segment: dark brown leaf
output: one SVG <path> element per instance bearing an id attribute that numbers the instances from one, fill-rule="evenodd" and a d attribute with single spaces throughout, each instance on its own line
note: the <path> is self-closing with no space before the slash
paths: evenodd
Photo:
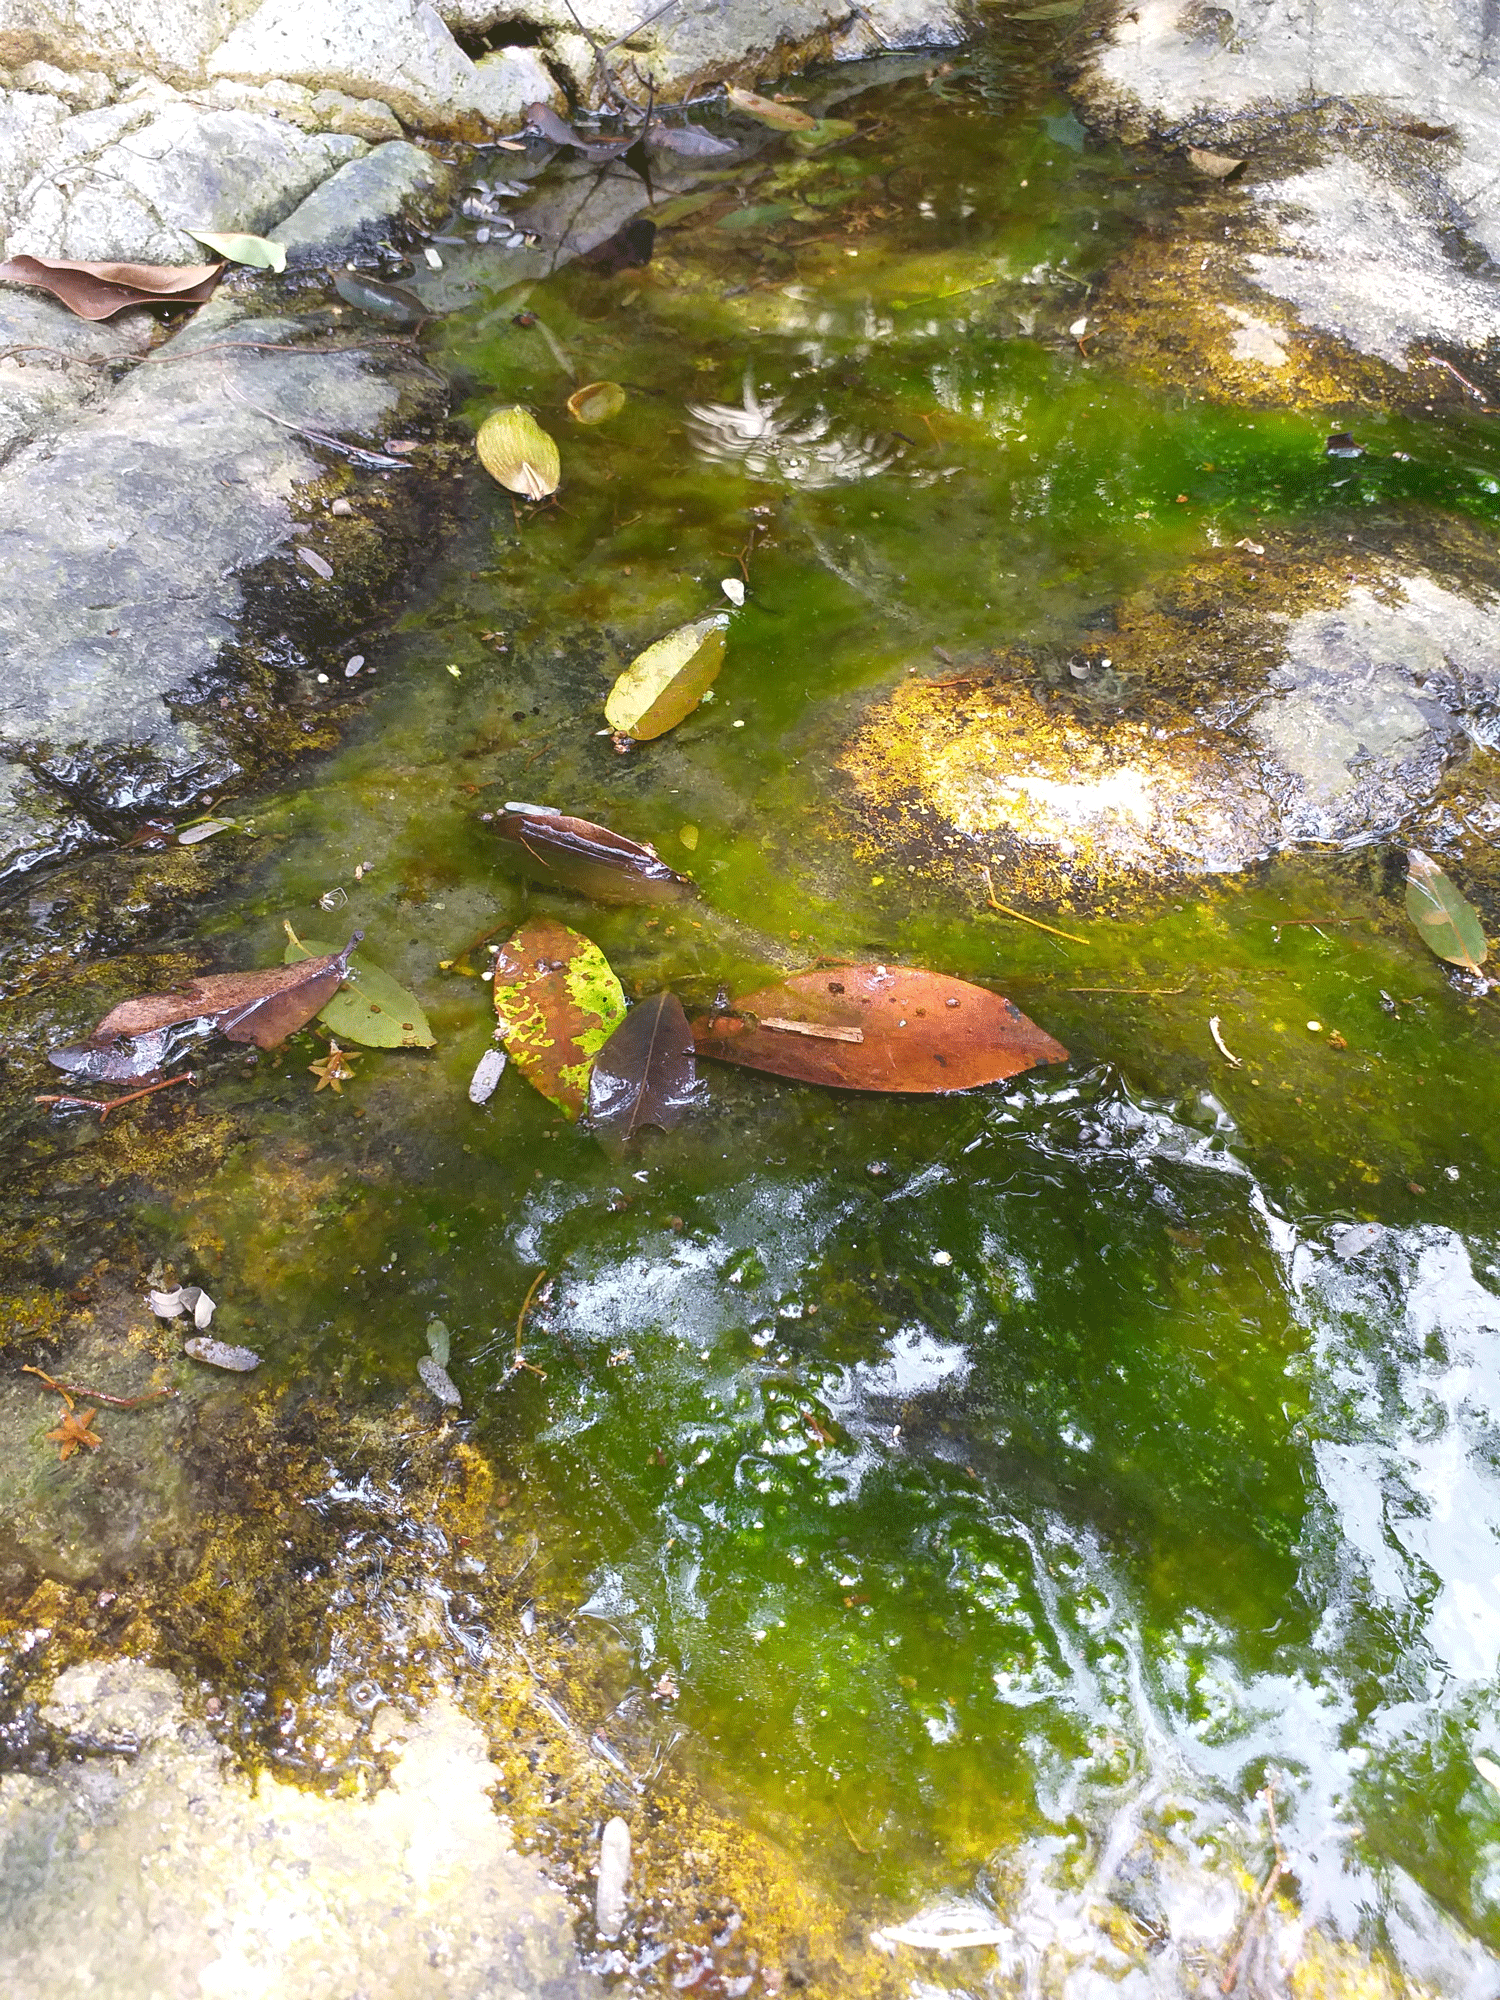
<path id="1" fill-rule="evenodd" d="M 634 133 L 613 138 L 595 134 L 586 136 L 581 134 L 547 104 L 537 100 L 526 107 L 526 119 L 531 128 L 554 144 L 571 146 L 593 163 L 607 162 L 627 151 L 635 141 Z"/>
<path id="2" fill-rule="evenodd" d="M 671 992 L 661 992 L 635 1005 L 595 1058 L 589 1086 L 589 1112 L 594 1127 L 607 1144 L 623 1145 L 645 1124 L 669 1131 L 677 1125 L 693 1100 L 696 1083 L 694 1037 L 680 1000 Z"/>
<path id="3" fill-rule="evenodd" d="M 607 903 L 660 903 L 678 900 L 689 892 L 691 883 L 660 860 L 653 849 L 594 823 L 564 815 L 548 807 L 509 802 L 494 822 L 494 829 L 523 873 L 536 880 L 562 886 Z"/>
<path id="4" fill-rule="evenodd" d="M 195 978 L 177 992 L 140 996 L 121 1003 L 102 1019 L 86 1042 L 50 1051 L 49 1060 L 59 1069 L 93 1078 L 121 1080 L 150 1073 L 162 1065 L 177 1040 L 170 1031 L 202 1023 L 204 1032 L 217 1032 L 232 1040 L 270 1050 L 312 1019 L 330 999 L 348 973 L 348 957 L 364 934 L 357 931 L 341 951 L 289 965 Z M 118 1047 L 123 1038 L 137 1038 L 133 1050 Z"/>
<path id="5" fill-rule="evenodd" d="M 628 222 L 613 236 L 584 254 L 579 260 L 602 275 L 613 275 L 624 270 L 644 267 L 651 262 L 657 225 L 647 218 L 638 216 Z"/>
<path id="6" fill-rule="evenodd" d="M 182 304 L 203 302 L 211 294 L 224 267 L 222 262 L 187 266 L 167 266 L 125 263 L 73 261 L 21 255 L 0 263 L 0 280 L 35 286 L 53 294 L 78 316 L 93 321 L 109 318 L 126 307 L 144 303 Z"/>
<path id="7" fill-rule="evenodd" d="M 698 1052 L 799 1080 L 848 1089 L 927 1094 L 962 1090 L 1008 1078 L 1039 1064 L 1067 1060 L 1067 1051 L 1001 996 L 962 981 L 919 969 L 862 964 L 833 967 L 797 975 L 783 984 L 740 997 L 727 1014 L 702 1017 L 692 1023 Z"/>

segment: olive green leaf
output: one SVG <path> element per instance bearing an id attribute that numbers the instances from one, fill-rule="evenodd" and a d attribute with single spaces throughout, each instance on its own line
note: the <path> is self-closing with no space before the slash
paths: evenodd
<path id="1" fill-rule="evenodd" d="M 318 1017 L 335 1036 L 370 1048 L 433 1047 L 435 1038 L 419 1001 L 405 988 L 369 961 L 351 959 L 346 982 L 320 1011 Z M 328 948 L 314 940 L 299 939 L 286 924 L 289 940 L 283 961 L 290 964 L 307 957 L 322 955 Z"/>
<path id="2" fill-rule="evenodd" d="M 1406 909 L 1426 944 L 1439 958 L 1477 973 L 1489 950 L 1478 913 L 1452 882 L 1425 853 L 1415 848 L 1408 850 Z"/>
<path id="3" fill-rule="evenodd" d="M 607 380 L 585 385 L 568 398 L 567 407 L 576 421 L 584 425 L 593 425 L 603 422 L 617 414 L 625 405 L 627 392 L 618 384 Z"/>
<path id="4" fill-rule="evenodd" d="M 494 411 L 483 423 L 476 438 L 476 451 L 484 467 L 501 485 L 532 500 L 541 500 L 557 490 L 561 473 L 560 456 L 557 445 L 525 407 L 513 406 Z"/>
<path id="5" fill-rule="evenodd" d="M 644 650 L 617 679 L 605 705 L 605 718 L 613 730 L 641 741 L 653 739 L 675 726 L 698 705 L 722 667 L 730 615 L 718 612 L 681 627 Z"/>
<path id="6" fill-rule="evenodd" d="M 280 273 L 286 270 L 286 253 L 284 245 L 256 235 L 240 233 L 218 233 L 188 228 L 185 232 L 223 257 L 250 267 Z"/>

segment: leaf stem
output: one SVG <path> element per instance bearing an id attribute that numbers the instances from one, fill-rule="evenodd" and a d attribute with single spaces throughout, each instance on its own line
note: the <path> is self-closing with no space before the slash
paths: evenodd
<path id="1" fill-rule="evenodd" d="M 547 1275 L 545 1266 L 535 1276 L 528 1290 L 517 1318 L 515 1355 L 510 1373 L 525 1369 L 538 1376 L 542 1380 L 546 1379 L 545 1371 L 525 1360 L 522 1353 L 523 1330 L 527 1315 L 538 1290 Z"/>
<path id="2" fill-rule="evenodd" d="M 989 867 L 981 866 L 980 871 L 985 881 L 988 901 L 991 909 L 1054 936 L 1085 946 L 1089 941 L 1068 933 L 1002 904 L 995 899 Z"/>

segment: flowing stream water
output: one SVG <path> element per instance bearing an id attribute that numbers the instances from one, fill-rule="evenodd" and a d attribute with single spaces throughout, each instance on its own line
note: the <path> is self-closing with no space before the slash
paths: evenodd
<path id="1" fill-rule="evenodd" d="M 862 836 L 841 757 L 873 701 L 912 676 L 961 675 L 984 648 L 1029 649 L 1042 693 L 1069 647 L 1131 589 L 1273 524 L 1326 537 L 1381 520 L 1496 519 L 1500 448 L 1480 418 L 1358 413 L 1382 455 L 1352 477 L 1322 446 L 1348 413 L 1239 407 L 1153 386 L 1070 332 L 1113 258 L 1174 226 L 1184 170 L 1087 137 L 1023 33 L 842 83 L 850 135 L 804 155 L 777 136 L 751 167 L 696 186 L 637 270 L 575 265 L 518 289 L 489 288 L 430 336 L 470 419 L 524 400 L 563 445 L 560 502 L 532 509 L 467 473 L 456 526 L 394 630 L 371 641 L 343 746 L 272 794 L 236 803 L 244 865 L 177 916 L 175 936 L 234 966 L 278 961 L 284 921 L 335 944 L 357 923 L 372 957 L 423 998 L 437 1048 L 366 1056 L 342 1095 L 311 1090 L 312 1041 L 205 1073 L 242 1137 L 212 1172 L 132 1181 L 134 1243 L 210 1286 L 224 1336 L 258 1346 L 264 1383 L 312 1385 L 352 1413 L 412 1394 L 429 1318 L 451 1328 L 463 1434 L 512 1493 L 505 1557 L 674 1760 L 867 1931 L 935 1920 L 1007 1935 L 947 1954 L 886 1937 L 903 1992 L 1022 1990 L 1061 1965 L 1160 1991 L 1216 1986 L 1274 1854 L 1267 1790 L 1287 1865 L 1243 1972 L 1273 1988 L 1304 1933 L 1302 1990 L 1500 1989 L 1500 1795 L 1471 1759 L 1500 1755 L 1500 1147 L 1492 1006 L 1452 987 L 1403 916 L 1399 851 L 1311 849 L 1230 878 L 1187 878 L 1098 913 L 1026 907 L 1066 937 L 1012 919 Z M 510 1073 L 483 1109 L 465 1086 L 494 1029 L 484 943 L 544 911 L 595 938 L 633 995 L 670 985 L 693 1007 L 823 956 L 913 962 L 999 987 L 1071 1050 L 1069 1065 L 950 1099 L 845 1095 L 713 1065 L 689 1120 L 617 1160 Z M 485 817 L 518 796 L 614 825 L 694 874 L 695 899 L 666 910 L 601 907 L 509 876 Z M 713 699 L 664 739 L 620 754 L 603 727 L 602 698 L 625 660 L 673 625 L 721 606 L 723 577 L 748 584 Z M 624 385 L 624 411 L 592 429 L 570 423 L 565 397 L 594 378 Z M 368 1654 L 319 1663 L 330 1703 L 384 1672 Z M 70 1121 L 44 1143 L 85 1163 L 116 1131 Z M 327 1433 L 330 1505 L 356 1489 Z M 485 1634 L 452 1608 L 454 1661 Z M 1244 1067 L 1230 1069 L 1208 1039 L 1213 1015 Z M 86 1026 L 95 988 L 54 1018 Z"/>

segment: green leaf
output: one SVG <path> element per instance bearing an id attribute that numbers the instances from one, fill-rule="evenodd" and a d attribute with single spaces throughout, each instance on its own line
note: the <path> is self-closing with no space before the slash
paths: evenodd
<path id="1" fill-rule="evenodd" d="M 613 730 L 644 742 L 667 732 L 698 706 L 723 664 L 729 614 L 716 613 L 681 627 L 643 651 L 616 681 L 605 705 L 605 718 Z"/>
<path id="2" fill-rule="evenodd" d="M 794 206 L 790 201 L 751 205 L 732 211 L 720 219 L 717 225 L 720 229 L 735 231 L 772 225 L 793 218 Z"/>
<path id="3" fill-rule="evenodd" d="M 627 1013 L 621 985 L 601 950 L 589 938 L 550 918 L 532 919 L 512 935 L 497 955 L 494 973 L 494 1005 L 507 1052 L 530 1083 L 572 1121 L 586 1108 L 593 1060 Z"/>
<path id="4" fill-rule="evenodd" d="M 429 1320 L 426 1330 L 426 1340 L 429 1351 L 439 1368 L 446 1370 L 449 1364 L 451 1348 L 451 1335 L 444 1322 L 437 1318 Z"/>
<path id="5" fill-rule="evenodd" d="M 811 128 L 787 135 L 789 143 L 798 153 L 811 154 L 855 136 L 858 129 L 853 123 L 835 118 L 825 118 L 816 121 Z"/>
<path id="6" fill-rule="evenodd" d="M 534 501 L 543 499 L 556 490 L 560 480 L 560 456 L 557 445 L 523 406 L 513 406 L 494 411 L 482 424 L 476 438 L 476 450 L 483 466 L 501 485 Z"/>
<path id="7" fill-rule="evenodd" d="M 568 398 L 567 407 L 576 421 L 584 425 L 594 425 L 605 421 L 619 413 L 626 403 L 626 391 L 618 384 L 608 380 L 588 384 L 576 391 Z"/>
<path id="8" fill-rule="evenodd" d="M 1478 913 L 1451 881 L 1424 852 L 1415 848 L 1408 850 L 1407 911 L 1427 946 L 1440 958 L 1477 974 L 1489 951 Z"/>
<path id="9" fill-rule="evenodd" d="M 218 233 L 188 228 L 185 232 L 223 257 L 250 267 L 281 273 L 286 270 L 286 251 L 282 244 L 256 235 L 239 233 Z"/>
<path id="10" fill-rule="evenodd" d="M 1070 17 L 1082 12 L 1083 0 L 1045 0 L 1045 3 L 1011 14 L 1008 18 L 1017 21 L 1041 21 Z"/>
<path id="11" fill-rule="evenodd" d="M 419 1001 L 405 988 L 370 962 L 351 958 L 347 984 L 341 987 L 320 1011 L 318 1017 L 336 1038 L 370 1048 L 434 1047 L 435 1038 Z M 326 953 L 330 947 L 311 939 L 290 941 L 283 956 L 286 963 Z"/>

